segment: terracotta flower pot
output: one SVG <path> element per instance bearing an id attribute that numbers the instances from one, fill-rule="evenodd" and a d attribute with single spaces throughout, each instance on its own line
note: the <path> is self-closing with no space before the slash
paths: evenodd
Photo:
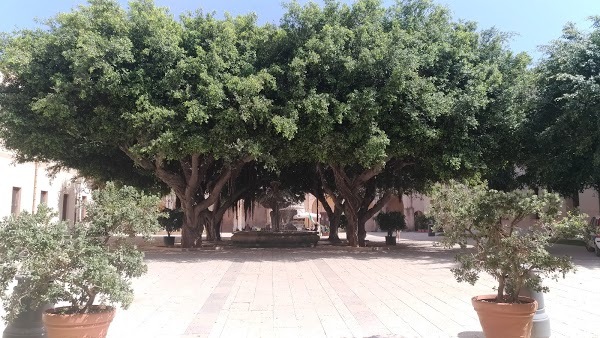
<path id="1" fill-rule="evenodd" d="M 81 314 L 62 314 L 56 313 L 55 309 L 47 310 L 43 315 L 43 320 L 46 330 L 48 338 L 102 338 L 106 337 L 109 326 L 115 315 L 115 308 L 111 307 L 107 307 L 105 311 L 101 311 L 93 313 Z"/>
<path id="2" fill-rule="evenodd" d="M 496 295 L 480 295 L 472 298 L 472 304 L 478 315 L 484 334 L 485 338 L 529 338 L 531 335 L 533 316 L 537 308 L 537 302 L 531 298 L 519 296 L 519 300 L 523 302 L 514 304 L 508 303 L 495 303 Z"/>

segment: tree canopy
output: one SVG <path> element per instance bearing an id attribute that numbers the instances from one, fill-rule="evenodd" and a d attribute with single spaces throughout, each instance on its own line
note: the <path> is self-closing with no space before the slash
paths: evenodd
<path id="1" fill-rule="evenodd" d="M 494 30 L 478 31 L 475 23 L 453 21 L 447 9 L 426 0 L 403 0 L 387 8 L 378 0 L 360 0 L 351 5 L 329 0 L 322 5 L 290 3 L 280 25 L 258 25 L 254 15 L 219 18 L 200 12 L 184 14 L 179 20 L 149 0 L 132 1 L 126 11 L 113 0 L 90 0 L 88 5 L 50 19 L 46 29 L 20 31 L 3 40 L 0 52 L 0 71 L 8 75 L 5 86 L 0 89 L 0 135 L 8 148 L 15 150 L 21 160 L 44 160 L 81 170 L 82 174 L 143 184 L 168 186 L 180 198 L 185 215 L 183 246 L 198 246 L 203 229 L 219 223 L 224 210 L 242 197 L 258 196 L 247 185 L 267 169 L 286 170 L 307 165 L 319 177 L 300 185 L 311 191 L 325 192 L 347 216 L 349 245 L 364 245 L 364 223 L 380 209 L 391 195 L 423 190 L 432 182 L 475 173 L 489 173 L 498 168 L 511 168 L 510 149 L 514 149 L 514 135 L 524 115 L 524 89 L 527 85 L 529 58 L 523 54 L 514 55 L 504 46 L 507 36 Z M 264 181 L 253 189 L 264 189 Z"/>
<path id="2" fill-rule="evenodd" d="M 576 197 L 578 192 L 588 187 L 600 188 L 600 72 L 600 18 L 593 18 L 593 30 L 587 33 L 579 30 L 571 23 L 564 27 L 562 37 L 552 42 L 544 48 L 545 56 L 536 68 L 536 86 L 537 90 L 533 108 L 528 116 L 525 132 L 525 157 L 524 166 L 529 180 L 535 184 L 545 186 L 566 196 Z"/>
<path id="3" fill-rule="evenodd" d="M 127 12 L 112 0 L 90 0 L 88 5 L 57 16 L 49 21 L 45 30 L 21 31 L 8 38 L 1 48 L 0 69 L 8 76 L 1 95 L 1 136 L 8 147 L 16 151 L 21 158 L 46 160 L 81 170 L 83 174 L 98 174 L 108 168 L 117 173 L 150 175 L 175 191 L 186 214 L 184 246 L 197 245 L 203 228 L 201 218 L 217 200 L 225 186 L 231 186 L 245 164 L 258 158 L 266 162 L 272 161 L 269 155 L 277 121 L 272 115 L 271 102 L 263 93 L 276 87 L 273 76 L 260 67 L 263 49 L 276 29 L 271 26 L 258 26 L 254 15 L 217 19 L 212 15 L 199 12 L 182 16 L 178 22 L 166 9 L 157 7 L 149 0 L 132 1 Z"/>
<path id="4" fill-rule="evenodd" d="M 388 8 L 374 0 L 363 0 L 350 5 L 328 0 L 322 8 L 314 3 L 303 6 L 296 3 L 290 4 L 281 24 L 283 33 L 277 43 L 280 49 L 275 65 L 278 87 L 278 108 L 282 117 L 297 132 L 290 146 L 294 154 L 324 165 L 333 171 L 337 187 L 344 199 L 351 245 L 357 245 L 364 233 L 357 238 L 356 231 L 362 228 L 358 211 L 365 201 L 369 184 L 384 190 L 392 188 L 402 191 L 422 189 L 431 182 L 490 169 L 487 164 L 495 161 L 503 165 L 501 154 L 517 130 L 524 114 L 521 88 L 527 83 L 525 76 L 529 58 L 524 54 L 514 55 L 505 47 L 506 36 L 494 30 L 478 32 L 474 23 L 453 22 L 447 9 L 427 1 L 401 1 Z M 369 183 L 388 171 L 388 177 L 383 184 Z"/>

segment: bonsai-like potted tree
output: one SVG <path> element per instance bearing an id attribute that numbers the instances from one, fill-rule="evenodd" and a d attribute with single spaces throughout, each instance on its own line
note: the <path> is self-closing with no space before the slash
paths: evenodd
<path id="1" fill-rule="evenodd" d="M 159 216 L 159 221 L 160 225 L 164 228 L 168 235 L 163 237 L 163 242 L 165 246 L 172 247 L 175 245 L 175 237 L 170 236 L 173 231 L 177 231 L 181 229 L 183 225 L 184 215 L 183 211 L 180 209 L 172 209 L 166 208 L 162 211 L 166 214 Z"/>
<path id="2" fill-rule="evenodd" d="M 132 278 L 141 276 L 147 269 L 143 261 L 143 255 L 136 246 L 135 234 L 149 236 L 158 230 L 158 198 L 141 193 L 130 187 L 117 188 L 114 184 L 108 183 L 105 189 L 93 192 L 93 203 L 88 205 L 88 215 L 85 222 L 70 225 L 65 222 L 56 220 L 55 214 L 44 205 L 40 205 L 35 215 L 25 212 L 0 221 L 0 237 L 4 238 L 0 245 L 0 295 L 8 321 L 14 319 L 24 307 L 20 300 L 27 296 L 31 309 L 46 304 L 66 303 L 69 305 L 52 308 L 43 313 L 43 321 L 49 338 L 68 337 L 104 337 L 115 313 L 114 305 L 120 304 L 124 309 L 133 301 Z M 17 276 L 26 276 L 15 288 L 9 288 Z"/>
<path id="3" fill-rule="evenodd" d="M 529 337 L 531 333 L 532 319 L 538 304 L 533 299 L 519 296 L 521 290 L 526 287 L 537 292 L 545 292 L 549 289 L 541 284 L 543 277 L 551 277 L 556 279 L 575 269 L 569 257 L 557 257 L 547 252 L 547 248 L 553 238 L 561 238 L 563 233 L 576 233 L 585 223 L 585 215 L 570 214 L 561 218 L 561 200 L 557 194 L 543 193 L 539 196 L 528 191 L 503 192 L 489 189 L 485 183 L 467 185 L 455 182 L 445 185 L 437 185 L 431 196 L 431 213 L 436 220 L 436 227 L 443 229 L 446 237 L 440 243 L 449 248 L 458 245 L 463 249 L 472 243 L 473 249 L 457 255 L 458 266 L 451 270 L 459 282 L 465 281 L 474 284 L 482 272 L 488 273 L 498 282 L 495 294 L 472 297 L 472 303 L 478 314 L 485 336 L 489 338 L 498 337 Z"/>
<path id="4" fill-rule="evenodd" d="M 386 245 L 396 245 L 396 236 L 394 236 L 392 232 L 405 229 L 406 225 L 405 216 L 401 212 L 393 211 L 391 212 L 381 212 L 376 215 L 375 220 L 380 229 L 387 232 L 387 237 L 385 235 Z"/>

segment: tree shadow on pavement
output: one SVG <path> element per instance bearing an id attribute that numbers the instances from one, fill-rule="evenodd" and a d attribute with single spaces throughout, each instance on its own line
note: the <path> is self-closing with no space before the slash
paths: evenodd
<path id="1" fill-rule="evenodd" d="M 155 248 L 145 248 L 146 261 L 180 262 L 185 263 L 196 261 L 225 260 L 238 262 L 287 261 L 294 262 L 324 259 L 354 259 L 358 260 L 389 259 L 411 261 L 416 261 L 420 264 L 449 264 L 455 261 L 454 256 L 460 249 L 449 250 L 438 247 L 434 247 L 432 243 L 401 242 L 394 246 L 383 246 L 376 242 L 367 247 L 359 248 L 323 243 L 314 248 L 252 248 L 231 246 L 227 241 L 200 248 L 196 250 L 184 251 L 180 248 L 167 248 L 163 247 Z"/>

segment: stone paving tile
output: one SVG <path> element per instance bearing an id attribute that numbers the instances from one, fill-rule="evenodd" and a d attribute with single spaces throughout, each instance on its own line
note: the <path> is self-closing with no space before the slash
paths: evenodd
<path id="1" fill-rule="evenodd" d="M 128 310 L 119 309 L 109 331 L 109 338 L 138 337 L 183 338 L 212 337 L 448 337 L 471 338 L 482 337 L 480 325 L 469 300 L 473 295 L 491 293 L 494 282 L 490 277 L 483 276 L 477 285 L 457 283 L 448 269 L 454 265 L 453 252 L 434 247 L 428 234 L 403 233 L 398 247 L 389 250 L 368 248 L 357 249 L 325 245 L 314 248 L 290 249 L 253 249 L 225 248 L 219 251 L 204 250 L 185 252 L 168 249 L 147 252 L 148 274 L 134 281 L 135 300 Z M 579 271 L 558 281 L 545 281 L 552 291 L 545 295 L 547 314 L 551 317 L 552 337 L 600 337 L 598 333 L 600 294 L 597 289 L 600 272 L 600 260 L 580 247 L 557 246 L 552 250 L 573 256 Z M 370 234 L 368 240 L 383 241 L 383 234 Z"/>
<path id="2" fill-rule="evenodd" d="M 185 334 L 192 334 L 209 335 L 229 294 L 238 275 L 243 267 L 244 263 L 237 262 L 233 262 L 229 267 L 221 279 L 218 285 L 213 290 L 209 297 L 205 301 L 200 310 L 192 321 L 187 327 Z M 246 308 L 241 311 L 248 311 L 248 305 Z"/>

